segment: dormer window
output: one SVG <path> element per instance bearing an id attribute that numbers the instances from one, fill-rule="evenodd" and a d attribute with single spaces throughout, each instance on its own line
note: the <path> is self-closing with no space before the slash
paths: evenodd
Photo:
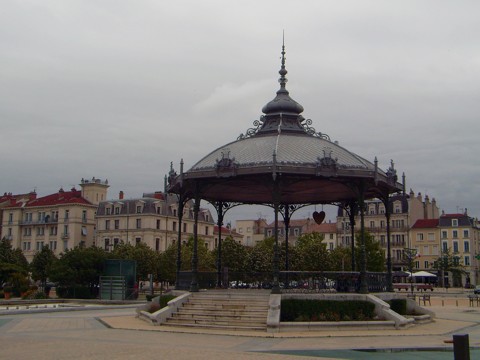
<path id="1" fill-rule="evenodd" d="M 138 205 L 136 207 L 136 213 L 138 214 L 142 212 L 142 206 Z"/>
<path id="2" fill-rule="evenodd" d="M 452 227 L 458 227 L 458 219 L 452 219 Z"/>
<path id="3" fill-rule="evenodd" d="M 115 207 L 115 213 L 117 216 L 120 212 L 120 207 Z"/>

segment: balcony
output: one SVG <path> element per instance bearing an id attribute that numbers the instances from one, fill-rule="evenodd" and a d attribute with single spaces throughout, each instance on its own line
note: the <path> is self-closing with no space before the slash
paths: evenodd
<path id="1" fill-rule="evenodd" d="M 61 236 L 62 239 L 69 239 L 70 235 L 69 237 L 69 233 L 63 233 Z"/>

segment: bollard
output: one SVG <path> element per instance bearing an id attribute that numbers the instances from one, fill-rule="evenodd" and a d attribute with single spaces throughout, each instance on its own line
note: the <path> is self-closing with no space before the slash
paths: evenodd
<path id="1" fill-rule="evenodd" d="M 461 334 L 457 335 L 453 335 L 454 353 L 454 360 L 470 360 L 469 341 L 469 335 L 467 334 Z"/>

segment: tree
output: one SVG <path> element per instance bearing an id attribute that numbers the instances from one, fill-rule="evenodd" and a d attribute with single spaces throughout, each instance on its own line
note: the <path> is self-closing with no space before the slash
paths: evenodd
<path id="1" fill-rule="evenodd" d="M 103 273 L 105 260 L 107 259 L 108 255 L 102 248 L 96 247 L 91 247 L 87 248 L 83 247 L 76 247 L 73 249 L 67 250 L 65 253 L 61 254 L 59 259 L 53 263 L 50 273 L 50 277 L 52 281 L 57 282 L 61 285 L 66 286 L 74 286 L 78 285 L 93 288 L 99 285 L 99 278 Z"/>
<path id="2" fill-rule="evenodd" d="M 127 244 L 118 245 L 111 254 L 110 256 L 116 259 L 132 260 L 136 260 L 136 274 L 138 279 L 147 279 L 149 274 L 154 274 L 155 278 L 158 278 L 160 273 L 160 255 L 146 244 L 144 243 L 139 243 L 135 245 Z"/>
<path id="3" fill-rule="evenodd" d="M 338 246 L 332 250 L 329 254 L 331 267 L 329 270 L 334 271 L 352 271 L 352 264 L 351 260 L 352 256 L 350 247 Z"/>
<path id="4" fill-rule="evenodd" d="M 273 270 L 273 263 L 274 247 L 275 239 L 272 237 L 268 237 L 258 243 L 252 248 L 248 252 L 246 258 L 246 268 L 248 273 L 271 273 Z"/>
<path id="5" fill-rule="evenodd" d="M 7 282 L 11 282 L 13 274 L 18 273 L 23 275 L 21 276 L 26 276 L 28 274 L 29 266 L 28 262 L 20 249 L 13 249 L 10 241 L 4 238 L 0 242 L 0 285 Z"/>
<path id="6" fill-rule="evenodd" d="M 366 260 L 366 270 L 373 272 L 381 272 L 385 271 L 386 266 L 385 261 L 385 254 L 384 249 L 382 249 L 378 241 L 375 241 L 374 237 L 369 233 L 365 231 L 364 238 L 365 242 Z M 356 240 L 357 238 L 355 253 L 356 264 L 361 264 L 361 234 L 360 232 L 356 234 Z"/>
<path id="7" fill-rule="evenodd" d="M 222 242 L 222 267 L 228 268 L 229 272 L 244 272 L 247 255 L 247 249 L 242 245 L 236 242 L 231 236 L 227 236 Z M 215 249 L 214 254 L 216 255 L 217 251 Z"/>
<path id="8" fill-rule="evenodd" d="M 303 234 L 297 239 L 294 258 L 293 260 L 295 269 L 299 271 L 326 271 L 332 269 L 332 263 L 327 249 L 327 245 L 323 242 L 324 237 L 321 233 L 313 232 L 315 233 Z"/>
<path id="9" fill-rule="evenodd" d="M 44 288 L 47 280 L 50 276 L 50 272 L 53 264 L 57 259 L 55 255 L 51 249 L 47 246 L 42 247 L 41 251 L 37 252 L 34 257 L 30 266 L 32 274 L 32 278 L 35 280 L 40 280 Z"/>
<path id="10" fill-rule="evenodd" d="M 460 257 L 457 256 L 451 253 L 451 248 L 446 249 L 442 250 L 441 255 L 434 261 L 433 268 L 439 271 L 439 279 L 438 277 L 439 286 L 442 287 L 447 286 L 444 283 L 444 272 L 452 272 L 453 287 L 461 287 L 462 285 L 461 281 L 462 277 L 466 272 L 462 263 Z"/>

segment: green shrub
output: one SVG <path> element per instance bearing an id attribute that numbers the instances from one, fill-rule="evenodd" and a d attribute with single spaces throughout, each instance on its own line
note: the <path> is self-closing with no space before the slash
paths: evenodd
<path id="1" fill-rule="evenodd" d="M 281 321 L 287 322 L 290 321 L 363 321 L 375 319 L 375 305 L 367 301 L 362 301 L 352 300 L 346 301 L 297 299 L 288 299 L 281 302 Z"/>
<path id="2" fill-rule="evenodd" d="M 388 303 L 390 304 L 391 311 L 392 310 L 401 315 L 407 315 L 407 303 L 406 299 L 393 299 L 387 302 Z"/>
<path id="3" fill-rule="evenodd" d="M 168 293 L 168 295 L 164 295 L 160 297 L 160 307 L 162 308 L 166 306 L 167 306 L 168 302 L 176 297 Z"/>

